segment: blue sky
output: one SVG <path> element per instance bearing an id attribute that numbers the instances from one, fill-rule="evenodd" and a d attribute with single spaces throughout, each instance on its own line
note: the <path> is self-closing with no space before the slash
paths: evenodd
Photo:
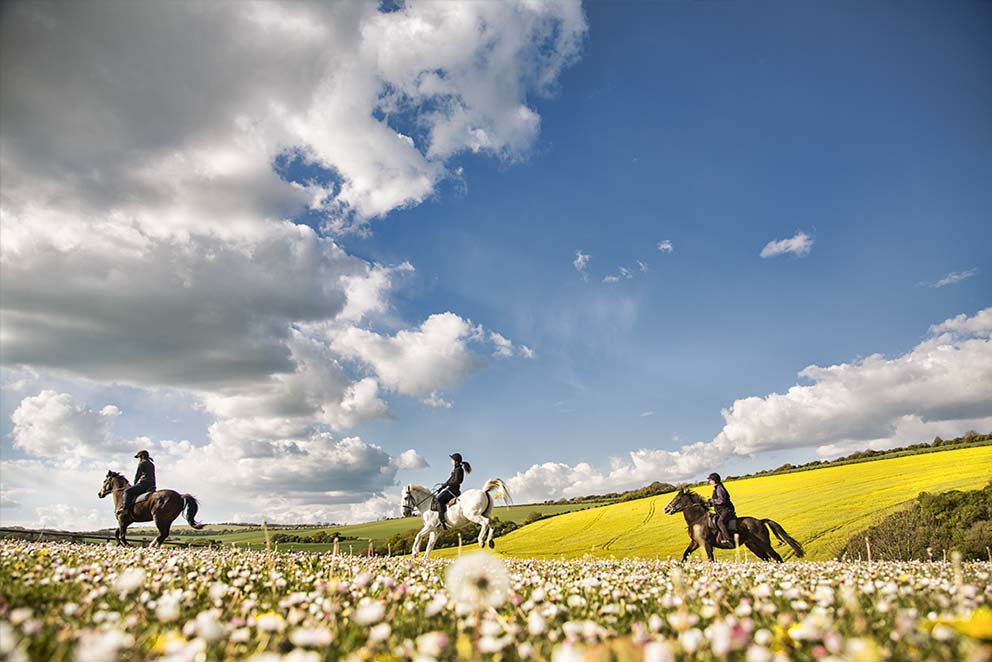
<path id="1" fill-rule="evenodd" d="M 106 520 L 105 503 L 69 509 L 70 496 L 9 480 L 17 467 L 31 476 L 130 465 L 129 449 L 148 444 L 162 456 L 162 474 L 227 458 L 251 469 L 258 457 L 276 457 L 286 471 L 265 480 L 246 511 L 222 501 L 222 516 L 343 520 L 391 514 L 400 483 L 442 481 L 449 451 L 460 450 L 484 478 L 502 475 L 525 500 L 621 489 L 655 480 L 695 479 L 714 469 L 731 473 L 953 434 L 992 423 L 992 374 L 989 339 L 992 149 L 992 8 L 987 4 L 671 3 L 552 4 L 531 16 L 484 6 L 440 11 L 412 3 L 394 14 L 378 14 L 372 6 L 301 11 L 302 23 L 240 15 L 236 4 L 219 3 L 217 22 L 197 25 L 225 43 L 224 15 L 299 31 L 300 53 L 250 52 L 230 99 L 204 99 L 214 119 L 202 120 L 202 107 L 175 96 L 183 84 L 210 85 L 224 73 L 221 47 L 185 54 L 197 77 L 137 60 L 178 109 L 159 131 L 122 132 L 91 162 L 66 126 L 102 127 L 101 103 L 140 125 L 146 114 L 126 70 L 109 67 L 110 101 L 99 87 L 59 87 L 59 71 L 40 65 L 8 65 L 4 212 L 9 234 L 5 378 L 1 410 L 7 521 Z M 55 28 L 111 37 L 103 47 L 55 52 L 84 76 L 93 63 L 126 61 L 129 44 L 116 30 L 146 31 L 157 19 L 140 10 L 106 27 L 95 10 L 81 22 L 54 15 Z M 70 296 L 30 285 L 53 268 L 37 244 L 63 251 L 74 223 L 114 239 L 67 242 L 95 260 L 66 268 Z M 158 344 L 119 325 L 91 336 L 87 309 L 128 320 L 151 314 L 140 302 L 157 300 L 167 319 Z M 298 474 L 287 447 L 312 465 L 341 462 L 333 472 L 307 476 L 315 487 L 273 506 L 262 489 Z M 107 194 L 73 191 L 58 200 L 56 179 L 31 153 L 50 153 L 64 171 L 97 172 Z M 323 36 L 355 24 L 382 30 L 374 67 L 363 43 L 323 44 Z M 325 312 L 356 295 L 336 290 L 338 274 L 376 285 L 357 317 Z M 438 43 L 462 45 L 464 53 L 400 39 L 397 25 L 416 16 L 437 27 Z M 166 293 L 134 276 L 90 290 L 87 282 L 147 267 L 186 280 Z M 483 13 L 508 52 L 455 21 L 458 11 Z M 803 234 L 806 251 L 761 258 L 765 245 Z M 449 332 L 411 340 L 430 316 L 451 312 Z M 51 97 L 9 97 L 48 84 L 77 115 L 53 111 Z M 296 381 L 272 385 L 287 368 L 258 371 L 241 361 L 287 361 Z M 32 46 L 5 35 L 7 53 L 29 63 Z M 229 258 L 232 283 L 197 279 Z M 310 225 L 310 235 L 274 228 L 274 216 Z M 235 360 L 218 363 L 216 385 L 202 376 L 226 350 L 225 333 Z M 46 348 L 74 348 L 109 357 L 101 363 Z M 421 341 L 435 348 L 422 358 L 396 358 Z M 33 24 L 18 4 L 5 29 Z M 308 79 L 293 63 L 331 62 Z M 509 341 L 511 357 L 499 358 L 492 331 Z M 313 273 L 298 260 L 324 250 Z M 164 18 L 182 28 L 181 10 L 166 8 Z M 181 42 L 166 36 L 158 46 L 168 53 Z M 374 395 L 346 392 L 361 380 Z M 55 330 L 50 344 L 25 340 Z M 581 271 L 573 265 L 578 251 L 590 257 Z M 838 368 L 799 376 L 810 365 Z"/>
<path id="2" fill-rule="evenodd" d="M 581 61 L 563 75 L 558 96 L 541 102 L 542 134 L 528 162 L 510 167 L 485 158 L 465 161 L 466 192 L 445 193 L 378 226 L 373 236 L 344 245 L 380 261 L 409 260 L 421 269 L 418 297 L 404 303 L 408 318 L 442 307 L 458 310 L 538 349 L 539 361 L 478 376 L 460 390 L 455 409 L 376 424 L 442 456 L 445 448 L 467 446 L 488 465 L 498 463 L 508 444 L 528 462 L 598 460 L 622 447 L 671 446 L 673 433 L 685 440 L 709 439 L 723 426 L 719 410 L 743 395 L 785 390 L 805 365 L 840 363 L 871 353 L 902 354 L 917 343 L 931 324 L 962 312 L 973 313 L 989 303 L 988 246 L 992 241 L 989 147 L 992 142 L 992 88 L 988 83 L 988 10 L 979 6 L 952 16 L 935 6 L 839 8 L 660 3 L 586 7 L 591 30 Z M 763 244 L 799 230 L 816 237 L 811 253 L 802 258 L 759 259 Z M 651 269 L 613 287 L 599 281 L 622 264 L 637 271 L 637 258 Z M 977 266 L 978 276 L 937 290 L 917 285 Z M 596 309 L 629 302 L 631 320 L 597 319 Z M 577 248 L 591 255 L 589 283 L 580 280 L 571 263 Z M 653 247 L 661 239 L 671 239 L 676 251 L 666 256 Z"/>

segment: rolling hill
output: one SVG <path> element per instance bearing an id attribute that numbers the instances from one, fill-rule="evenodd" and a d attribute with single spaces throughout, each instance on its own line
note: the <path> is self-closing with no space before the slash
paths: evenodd
<path id="1" fill-rule="evenodd" d="M 810 560 L 831 560 L 851 536 L 865 529 L 874 522 L 917 496 L 922 491 L 936 492 L 981 488 L 992 475 L 992 446 L 979 446 L 738 480 L 726 483 L 740 515 L 774 519 L 805 546 Z M 673 495 L 667 494 L 558 516 L 530 524 L 497 540 L 496 551 L 507 556 L 529 558 L 630 557 L 680 557 L 688 542 L 683 516 L 667 516 L 663 509 Z M 453 556 L 457 550 L 438 550 L 438 556 Z M 718 552 L 718 557 L 733 558 L 733 552 Z M 791 552 L 786 546 L 777 546 L 780 553 Z M 708 486 L 697 490 L 709 497 Z M 705 559 L 700 550 L 694 555 Z"/>
<path id="2" fill-rule="evenodd" d="M 284 534 L 312 536 L 320 532 L 336 533 L 347 539 L 340 541 L 339 550 L 345 552 L 365 553 L 369 539 L 378 547 L 394 534 L 420 528 L 422 522 L 418 517 L 385 520 L 374 522 L 323 528 L 278 526 L 269 529 L 270 535 Z M 260 527 L 240 525 L 207 525 L 203 531 L 193 533 L 188 526 L 174 526 L 170 540 L 186 542 L 201 542 L 206 539 L 215 540 L 248 548 L 265 548 L 265 536 Z M 496 517 L 503 521 L 512 521 L 522 525 L 531 514 L 536 512 L 544 516 L 558 515 L 595 507 L 604 502 L 586 502 L 576 503 L 532 504 L 497 506 L 494 511 Z M 333 548 L 330 543 L 304 543 L 288 542 L 278 544 L 279 549 L 290 551 L 327 551 Z M 130 528 L 129 539 L 133 541 L 146 540 L 154 537 L 154 530 L 148 526 Z M 201 503 L 201 515 L 208 512 L 205 506 Z"/>

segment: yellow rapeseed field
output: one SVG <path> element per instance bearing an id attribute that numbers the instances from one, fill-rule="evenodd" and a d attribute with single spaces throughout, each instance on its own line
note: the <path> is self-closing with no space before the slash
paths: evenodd
<path id="1" fill-rule="evenodd" d="M 924 491 L 939 492 L 982 488 L 992 476 L 992 445 L 880 460 L 728 482 L 728 486 L 739 515 L 774 519 L 806 547 L 809 560 L 831 560 L 852 536 Z M 664 508 L 671 498 L 670 494 L 562 515 L 528 525 L 497 540 L 496 552 L 509 556 L 524 558 L 637 557 L 680 557 L 688 542 L 683 515 L 666 516 Z M 439 556 L 452 556 L 457 550 L 438 550 Z M 733 552 L 717 552 L 719 558 L 733 558 Z M 776 546 L 787 560 L 788 546 Z M 709 497 L 710 487 L 696 488 Z M 693 555 L 705 558 L 700 549 Z"/>

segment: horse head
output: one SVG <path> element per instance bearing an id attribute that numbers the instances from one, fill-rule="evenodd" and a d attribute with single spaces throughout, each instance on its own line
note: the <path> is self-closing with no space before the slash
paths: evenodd
<path id="1" fill-rule="evenodd" d="M 408 484 L 403 488 L 402 499 L 403 516 L 407 517 L 415 515 L 423 511 L 423 506 L 429 503 L 433 496 L 433 492 L 429 489 L 421 485 L 415 484 Z"/>
<path id="2" fill-rule="evenodd" d="M 126 486 L 128 482 L 124 476 L 109 469 L 108 471 L 100 491 L 97 496 L 102 499 L 114 491 L 121 488 L 122 484 Z"/>
<path id="3" fill-rule="evenodd" d="M 693 491 L 686 490 L 684 486 L 681 486 L 676 494 L 672 499 L 665 507 L 664 513 L 671 515 L 681 512 L 695 503 L 696 501 L 692 496 L 698 496 Z"/>
<path id="4" fill-rule="evenodd" d="M 410 485 L 406 485 L 403 489 L 402 494 L 402 513 L 403 517 L 410 517 L 414 515 L 414 503 L 410 487 Z"/>

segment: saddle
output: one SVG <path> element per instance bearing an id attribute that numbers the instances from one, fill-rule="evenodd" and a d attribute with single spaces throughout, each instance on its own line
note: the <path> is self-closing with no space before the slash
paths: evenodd
<path id="1" fill-rule="evenodd" d="M 719 528 L 717 524 L 717 517 L 716 513 L 709 512 L 708 515 L 708 526 L 713 532 L 716 538 L 722 539 Z M 728 520 L 727 526 L 728 532 L 732 535 L 739 532 L 738 523 L 738 517 L 733 517 Z"/>
<path id="2" fill-rule="evenodd" d="M 146 492 L 138 496 L 132 503 L 132 507 L 137 504 L 146 500 L 152 496 L 156 491 L 152 491 L 150 492 Z"/>
<path id="3" fill-rule="evenodd" d="M 439 506 L 436 495 L 432 498 L 430 510 L 435 512 L 439 512 Z M 448 502 L 447 507 L 450 510 L 453 505 L 457 502 L 460 496 L 456 496 Z"/>

